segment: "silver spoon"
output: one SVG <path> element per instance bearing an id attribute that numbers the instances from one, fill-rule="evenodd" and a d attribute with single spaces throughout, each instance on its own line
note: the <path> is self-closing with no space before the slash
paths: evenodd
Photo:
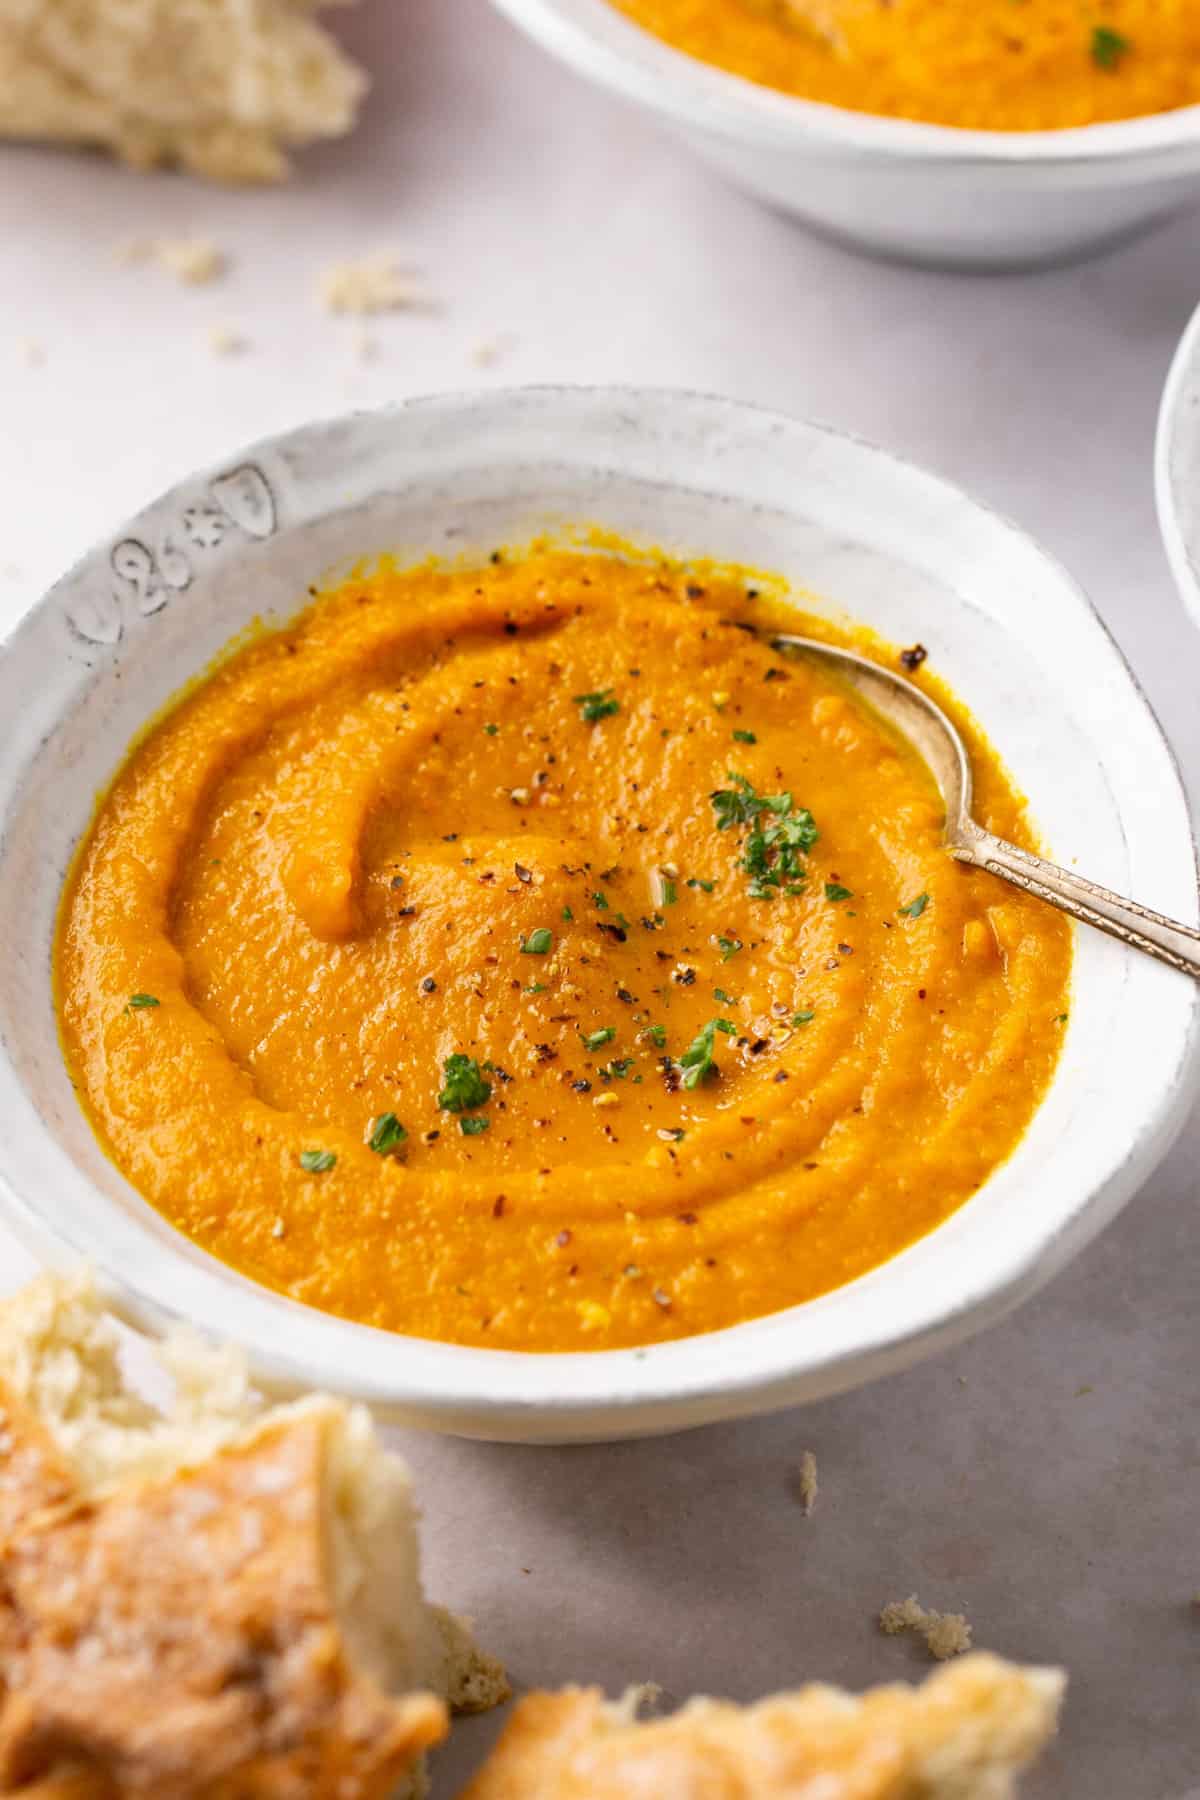
<path id="1" fill-rule="evenodd" d="M 947 848 L 958 861 L 980 867 L 1183 973 L 1200 979 L 1200 931 L 1146 908 L 984 831 L 971 816 L 973 785 L 968 751 L 959 733 L 944 712 L 923 691 L 887 669 L 856 653 L 799 635 L 775 634 L 769 640 L 773 648 L 799 651 L 836 664 L 841 675 L 917 749 L 933 775 L 946 807 L 944 835 Z"/>

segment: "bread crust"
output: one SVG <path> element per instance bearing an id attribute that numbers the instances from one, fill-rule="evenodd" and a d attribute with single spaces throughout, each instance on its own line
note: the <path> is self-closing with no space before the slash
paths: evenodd
<path id="1" fill-rule="evenodd" d="M 495 1752 L 459 1800 L 684 1800 L 1007 1800 L 1015 1779 L 1054 1731 L 1063 1680 L 1053 1671 L 1019 1669 L 991 1656 L 974 1655 L 930 1677 L 920 1688 L 897 1685 L 872 1690 L 860 1699 L 828 1687 L 812 1687 L 747 1708 L 700 1699 L 670 1717 L 637 1725 L 594 1688 L 530 1694 L 518 1706 Z"/>
<path id="2" fill-rule="evenodd" d="M 0 1551 L 0 1792 L 36 1793 L 38 1800 L 92 1800 L 152 1794 L 166 1800 L 381 1800 L 446 1731 L 446 1707 L 430 1693 L 391 1699 L 350 1664 L 332 1603 L 322 1507 L 322 1468 L 329 1415 L 319 1407 L 268 1422 L 197 1466 L 158 1481 L 128 1482 L 93 1498 L 80 1495 L 41 1427 L 4 1395 L 8 1447 L 0 1462 L 7 1526 Z"/>

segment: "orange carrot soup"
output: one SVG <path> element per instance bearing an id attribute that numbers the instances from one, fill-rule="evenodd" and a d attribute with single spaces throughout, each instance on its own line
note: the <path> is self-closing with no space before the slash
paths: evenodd
<path id="1" fill-rule="evenodd" d="M 772 1312 L 844 1284 L 927 1233 L 971 1196 L 1019 1142 L 1054 1072 L 1067 1008 L 1071 933 L 1058 913 L 953 861 L 941 844 L 941 801 L 923 762 L 821 664 L 770 647 L 771 626 L 849 641 L 784 602 L 782 583 L 636 553 L 536 546 L 475 568 L 380 566 L 320 595 L 293 624 L 236 650 L 147 732 L 101 803 L 64 895 L 56 968 L 63 1040 L 72 1076 L 108 1154 L 146 1198 L 196 1244 L 269 1286 L 343 1317 L 427 1338 L 529 1351 L 597 1349 L 685 1337 Z M 940 689 L 968 737 L 977 766 L 979 813 L 989 828 L 1029 843 L 1021 804 L 994 753 Z M 855 634 L 869 655 L 897 654 Z"/>
<path id="2" fill-rule="evenodd" d="M 1021 131 L 1071 127 L 1161 112 L 1200 103 L 1200 9 L 1195 0 L 613 0 L 613 4 L 651 32 L 685 53 L 762 85 L 843 108 L 964 128 Z"/>

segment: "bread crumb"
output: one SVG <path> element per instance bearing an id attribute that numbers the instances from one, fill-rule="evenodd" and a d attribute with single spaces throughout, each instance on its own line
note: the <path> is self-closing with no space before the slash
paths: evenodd
<path id="1" fill-rule="evenodd" d="M 909 1630 L 923 1638 L 932 1657 L 937 1660 L 945 1660 L 968 1651 L 972 1641 L 972 1628 L 963 1614 L 938 1613 L 924 1609 L 914 1593 L 902 1601 L 894 1601 L 886 1604 L 879 1616 L 879 1627 L 886 1635 L 897 1635 Z"/>
<path id="2" fill-rule="evenodd" d="M 225 253 L 212 241 L 201 238 L 183 239 L 157 239 L 152 242 L 152 253 L 158 264 L 186 285 L 206 285 L 220 278 L 228 267 Z"/>
<path id="3" fill-rule="evenodd" d="M 216 326 L 211 328 L 208 334 L 208 344 L 214 354 L 221 356 L 237 355 L 248 348 L 248 341 L 234 329 L 223 326 Z"/>
<path id="4" fill-rule="evenodd" d="M 492 367 L 514 348 L 517 340 L 510 334 L 503 334 L 496 337 L 478 340 L 469 350 L 469 360 L 473 366 L 480 368 Z"/>
<path id="5" fill-rule="evenodd" d="M 320 279 L 320 295 L 325 311 L 361 317 L 428 305 L 428 299 L 401 270 L 394 255 L 382 255 L 335 265 L 324 271 Z"/>
<path id="6" fill-rule="evenodd" d="M 804 1450 L 796 1483 L 797 1493 L 804 1515 L 809 1518 L 814 1511 L 819 1491 L 816 1455 L 810 1450 Z"/>

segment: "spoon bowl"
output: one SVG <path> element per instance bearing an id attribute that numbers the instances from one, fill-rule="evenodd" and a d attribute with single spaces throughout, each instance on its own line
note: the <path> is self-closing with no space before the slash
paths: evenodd
<path id="1" fill-rule="evenodd" d="M 780 651 L 801 653 L 835 665 L 842 679 L 858 691 L 917 751 L 929 769 L 945 803 L 944 843 L 956 860 L 987 870 L 1093 927 L 1193 978 L 1200 980 L 1200 931 L 1156 912 L 985 831 L 972 816 L 973 788 L 970 758 L 962 736 L 942 709 L 922 690 L 885 667 L 857 653 L 800 635 L 773 634 L 769 642 Z"/>

